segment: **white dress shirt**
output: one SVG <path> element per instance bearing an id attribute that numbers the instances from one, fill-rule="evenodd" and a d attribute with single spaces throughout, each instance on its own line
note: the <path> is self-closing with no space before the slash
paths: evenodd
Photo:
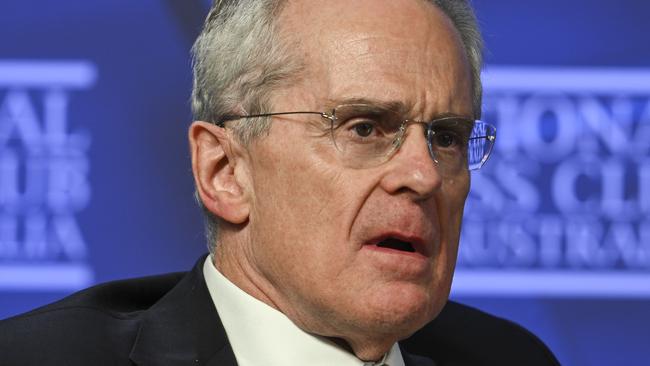
<path id="1" fill-rule="evenodd" d="M 212 263 L 209 255 L 204 264 L 203 270 L 208 289 L 223 325 L 239 366 L 291 366 L 295 365 L 332 366 L 365 366 L 374 365 L 405 366 L 399 347 L 395 343 L 381 362 L 364 362 L 351 353 L 325 338 L 308 333 L 299 328 L 284 314 L 244 292 L 219 272 Z"/>

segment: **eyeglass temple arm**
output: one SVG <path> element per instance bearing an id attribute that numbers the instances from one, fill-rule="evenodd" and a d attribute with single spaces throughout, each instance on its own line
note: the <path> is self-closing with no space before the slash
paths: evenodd
<path id="1" fill-rule="evenodd" d="M 484 136 L 480 136 L 470 137 L 469 140 L 480 139 L 487 139 L 491 141 L 495 140 L 496 136 L 492 135 L 482 135 Z"/>
<path id="2" fill-rule="evenodd" d="M 323 112 L 307 111 L 296 111 L 292 112 L 279 112 L 259 114 L 243 115 L 225 115 L 220 118 L 216 123 L 217 126 L 224 127 L 225 122 L 243 119 L 255 118 L 276 116 L 279 115 L 284 115 L 307 114 L 313 114 L 320 115 L 321 117 L 330 119 L 332 116 L 328 114 Z"/>

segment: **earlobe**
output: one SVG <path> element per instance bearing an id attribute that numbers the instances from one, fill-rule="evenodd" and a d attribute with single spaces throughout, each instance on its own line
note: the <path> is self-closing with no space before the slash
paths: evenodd
<path id="1" fill-rule="evenodd" d="M 218 217 L 233 224 L 241 224 L 247 221 L 249 213 L 248 201 L 246 197 L 245 191 L 236 177 L 235 170 L 238 158 L 233 151 L 231 144 L 235 143 L 225 129 L 206 122 L 197 121 L 192 124 L 189 130 L 189 138 L 192 162 L 192 168 L 197 192 L 206 209 Z"/>

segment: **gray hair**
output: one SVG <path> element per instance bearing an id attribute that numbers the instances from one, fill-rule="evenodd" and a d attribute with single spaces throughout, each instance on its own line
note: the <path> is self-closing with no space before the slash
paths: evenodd
<path id="1" fill-rule="evenodd" d="M 292 52 L 293 48 L 289 40 L 281 38 L 276 20 L 287 0 L 215 0 L 205 21 L 203 29 L 192 48 L 193 68 L 192 110 L 194 119 L 216 123 L 224 116 L 244 112 L 254 114 L 266 111 L 271 92 L 284 85 L 289 85 L 300 77 L 303 66 L 299 57 L 295 57 Z M 481 118 L 482 88 L 480 77 L 483 43 L 474 12 L 468 0 L 425 0 L 434 4 L 449 17 L 460 35 L 470 64 L 473 87 L 473 103 L 475 118 Z M 229 122 L 235 135 L 245 146 L 253 140 L 268 131 L 268 119 Z M 213 255 L 217 239 L 219 218 L 206 209 L 197 195 L 195 196 L 204 213 L 206 234 L 209 250 Z"/>

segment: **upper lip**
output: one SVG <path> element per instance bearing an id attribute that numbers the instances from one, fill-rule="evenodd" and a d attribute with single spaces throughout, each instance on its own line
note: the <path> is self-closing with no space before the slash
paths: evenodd
<path id="1" fill-rule="evenodd" d="M 386 232 L 388 233 L 383 233 L 371 239 L 367 244 L 372 245 L 376 245 L 381 242 L 387 239 L 392 238 L 402 241 L 410 243 L 413 247 L 416 252 L 428 257 L 431 255 L 432 249 L 431 244 L 427 244 L 427 241 L 423 237 L 416 234 L 411 234 L 396 232 Z"/>

